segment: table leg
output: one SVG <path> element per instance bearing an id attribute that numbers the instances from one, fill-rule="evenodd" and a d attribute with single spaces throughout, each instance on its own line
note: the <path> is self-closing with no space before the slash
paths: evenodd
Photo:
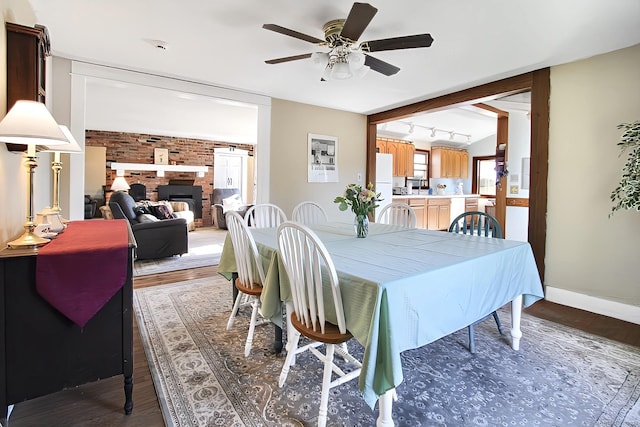
<path id="1" fill-rule="evenodd" d="M 284 346 L 283 341 L 283 333 L 282 328 L 274 324 L 274 346 L 275 354 L 280 354 Z"/>
<path id="2" fill-rule="evenodd" d="M 376 422 L 376 427 L 394 427 L 394 423 L 392 419 L 392 405 L 393 399 L 395 395 L 395 389 L 391 389 L 384 394 L 378 398 L 379 414 L 378 418 Z"/>
<path id="3" fill-rule="evenodd" d="M 236 281 L 237 277 L 238 279 L 238 274 L 239 273 L 236 272 L 232 273 L 231 283 L 232 287 L 232 306 L 234 304 L 238 294 L 238 290 L 235 285 Z"/>
<path id="4" fill-rule="evenodd" d="M 513 299 L 511 305 L 512 327 L 511 331 L 512 341 L 512 347 L 515 351 L 519 350 L 520 340 L 522 336 L 521 327 L 520 329 L 522 306 L 522 295 L 521 295 Z"/>

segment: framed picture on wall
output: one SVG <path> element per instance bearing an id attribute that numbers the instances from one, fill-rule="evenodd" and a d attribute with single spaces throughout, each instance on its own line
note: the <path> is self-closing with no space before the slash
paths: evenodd
<path id="1" fill-rule="evenodd" d="M 337 137 L 308 133 L 308 155 L 307 159 L 308 169 L 308 182 L 338 182 L 337 144 L 339 142 Z"/>
<path id="2" fill-rule="evenodd" d="M 168 153 L 169 155 L 168 149 L 164 148 L 155 148 L 154 151 L 154 164 L 164 165 L 168 165 L 169 164 Z"/>

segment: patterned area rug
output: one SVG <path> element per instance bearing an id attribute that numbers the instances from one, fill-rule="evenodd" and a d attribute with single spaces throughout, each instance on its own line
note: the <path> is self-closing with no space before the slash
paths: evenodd
<path id="1" fill-rule="evenodd" d="M 515 352 L 510 348 L 508 338 L 499 335 L 493 321 L 489 319 L 476 327 L 476 355 L 467 352 L 467 332 L 461 331 L 421 348 L 403 353 L 404 381 L 398 389 L 398 400 L 394 405 L 393 417 L 397 426 L 624 426 L 640 426 L 640 350 L 523 314 L 521 351 Z M 276 384 L 284 357 L 272 352 L 273 326 L 257 326 L 252 352 L 249 358 L 243 356 L 249 312 L 242 312 L 231 331 L 225 331 L 231 304 L 230 283 L 217 274 L 215 277 L 135 290 L 135 311 L 166 424 L 172 426 L 315 426 L 322 373 L 319 361 L 307 353 L 300 355 L 282 390 Z M 356 380 L 332 389 L 329 401 L 328 426 L 374 426 L 377 415 L 361 400 Z M 504 309 L 500 316 L 506 331 L 510 329 L 510 316 Z M 349 350 L 360 358 L 363 349 L 354 341 Z"/>
<path id="2" fill-rule="evenodd" d="M 189 248 L 189 252 L 180 256 L 176 256 L 158 259 L 134 261 L 134 277 L 200 267 L 218 265 L 225 238 L 227 234 L 227 230 L 220 230 L 214 227 L 202 227 L 188 233 Z"/>

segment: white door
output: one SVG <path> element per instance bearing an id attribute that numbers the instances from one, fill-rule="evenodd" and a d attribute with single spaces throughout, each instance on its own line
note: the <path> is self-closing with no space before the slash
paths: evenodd
<path id="1" fill-rule="evenodd" d="M 244 201 L 246 198 L 247 185 L 245 177 L 246 165 L 248 155 L 245 150 L 235 150 L 231 152 L 227 149 L 216 149 L 214 152 L 214 188 L 236 188 L 240 190 L 240 193 Z"/>
<path id="2" fill-rule="evenodd" d="M 238 156 L 216 154 L 214 162 L 214 188 L 237 188 L 241 189 L 242 185 L 242 175 L 243 165 L 242 158 Z"/>

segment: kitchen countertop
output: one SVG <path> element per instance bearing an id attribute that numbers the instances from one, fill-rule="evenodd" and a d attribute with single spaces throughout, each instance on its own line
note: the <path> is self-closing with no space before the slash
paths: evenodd
<path id="1" fill-rule="evenodd" d="M 456 194 L 450 193 L 452 194 L 438 195 L 419 194 L 405 195 L 392 195 L 392 198 L 396 199 L 397 198 L 404 198 L 408 199 L 415 198 L 460 198 L 479 197 L 479 194 Z"/>

